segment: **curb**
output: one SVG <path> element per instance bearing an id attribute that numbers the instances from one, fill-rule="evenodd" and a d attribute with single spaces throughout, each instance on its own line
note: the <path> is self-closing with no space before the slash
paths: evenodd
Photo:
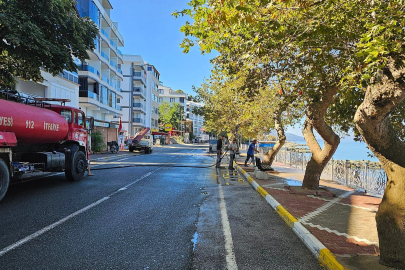
<path id="1" fill-rule="evenodd" d="M 312 234 L 293 216 L 252 178 L 252 177 L 235 162 L 234 162 L 237 169 L 255 189 L 273 208 L 308 248 L 324 267 L 331 270 L 344 270 L 345 268 L 338 262 L 333 254 Z"/>

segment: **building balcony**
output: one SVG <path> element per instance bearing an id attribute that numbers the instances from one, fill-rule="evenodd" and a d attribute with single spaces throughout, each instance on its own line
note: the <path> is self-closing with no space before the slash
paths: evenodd
<path id="1" fill-rule="evenodd" d="M 145 120 L 141 118 L 133 118 L 132 121 L 133 119 L 132 123 L 135 124 L 145 124 Z"/>
<path id="2" fill-rule="evenodd" d="M 143 104 L 139 103 L 134 103 L 133 105 L 133 109 L 134 113 L 135 111 L 144 113 L 145 115 L 146 113 L 146 112 Z"/>
<path id="3" fill-rule="evenodd" d="M 116 49 L 114 50 L 118 50 L 118 46 L 117 45 L 114 41 L 110 39 L 110 45 L 114 48 Z"/>
<path id="4" fill-rule="evenodd" d="M 133 76 L 133 80 L 142 82 L 146 87 L 146 80 L 144 74 L 144 72 L 138 71 L 134 71 Z"/>
<path id="5" fill-rule="evenodd" d="M 85 97 L 93 99 L 97 101 L 99 101 L 99 96 L 95 93 L 91 91 L 85 90 L 80 90 L 79 93 L 79 97 Z"/>
<path id="6" fill-rule="evenodd" d="M 120 59 L 123 60 L 123 56 L 122 52 L 118 49 L 117 50 L 117 54 Z"/>
<path id="7" fill-rule="evenodd" d="M 103 29 L 101 29 L 101 33 L 103 34 L 108 38 L 109 38 L 109 34 Z"/>
<path id="8" fill-rule="evenodd" d="M 87 71 L 92 73 L 96 75 L 98 76 L 96 77 L 100 77 L 100 72 L 95 68 L 89 65 L 78 65 L 79 72 L 80 71 Z"/>
<path id="9" fill-rule="evenodd" d="M 136 96 L 142 97 L 145 101 L 146 98 L 146 95 L 144 90 L 140 87 L 134 87 L 133 90 L 133 95 Z"/>
<path id="10" fill-rule="evenodd" d="M 102 51 L 101 52 L 101 56 L 104 58 L 109 61 L 109 56 L 107 56 L 107 54 Z"/>

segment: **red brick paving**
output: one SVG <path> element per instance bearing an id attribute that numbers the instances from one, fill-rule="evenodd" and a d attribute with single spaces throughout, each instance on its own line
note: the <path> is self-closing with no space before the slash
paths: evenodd
<path id="1" fill-rule="evenodd" d="M 282 171 L 282 177 L 276 174 L 268 180 L 258 180 L 254 178 L 252 167 L 248 168 L 248 172 L 254 179 L 260 185 L 276 200 L 292 214 L 296 218 L 300 218 L 324 205 L 334 198 L 327 196 L 322 197 L 324 200 L 297 194 L 292 194 L 287 190 L 281 190 L 268 187 L 263 187 L 267 184 L 285 183 L 282 181 L 288 177 L 292 177 L 297 174 L 296 169 L 291 167 L 291 174 L 289 171 L 290 167 L 282 165 L 279 170 Z M 308 230 L 332 252 L 337 255 L 349 255 L 353 256 L 360 255 L 379 255 L 379 247 L 375 245 L 370 245 L 364 242 L 359 242 L 353 239 L 323 230 L 305 225 Z M 370 209 L 372 211 L 376 211 L 381 201 L 380 198 L 369 196 L 361 192 L 355 192 L 347 198 L 343 198 L 338 202 Z M 331 191 L 339 194 L 343 194 L 348 191 L 353 191 L 353 189 L 346 187 L 332 181 L 322 181 L 319 183 L 327 188 L 332 188 Z M 274 185 L 271 187 L 283 188 L 283 185 Z M 279 164 L 273 165 L 276 171 Z M 242 168 L 246 170 L 244 166 L 240 164 Z M 278 180 L 275 176 L 281 177 Z M 338 214 L 335 218 L 339 218 Z M 322 224 L 318 224 L 323 228 Z M 366 223 L 364 226 L 368 226 Z"/>
<path id="2" fill-rule="evenodd" d="M 366 255 L 364 254 L 373 255 L 379 255 L 379 247 L 374 245 L 369 245 L 363 242 L 358 242 L 354 239 L 343 236 L 336 235 L 335 233 L 329 233 L 329 232 L 308 226 L 305 227 L 333 253 L 337 255 L 360 255 L 358 254 Z"/>

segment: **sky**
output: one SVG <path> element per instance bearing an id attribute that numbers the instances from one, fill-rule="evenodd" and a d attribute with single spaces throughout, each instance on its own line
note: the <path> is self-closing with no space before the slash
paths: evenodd
<path id="1" fill-rule="evenodd" d="M 166 86 L 170 87 L 175 90 L 181 89 L 188 94 L 195 95 L 192 89 L 193 85 L 197 87 L 201 85 L 205 79 L 209 78 L 212 66 L 209 60 L 216 55 L 202 55 L 198 47 L 192 48 L 188 54 L 184 54 L 179 45 L 184 38 L 184 34 L 180 32 L 180 28 L 187 20 L 191 21 L 190 17 L 176 18 L 170 15 L 176 10 L 181 10 L 188 7 L 186 0 L 109 0 L 114 9 L 111 12 L 111 18 L 114 22 L 118 22 L 118 29 L 124 39 L 125 46 L 119 49 L 125 54 L 141 55 L 144 61 L 155 66 L 160 74 L 160 80 Z"/>

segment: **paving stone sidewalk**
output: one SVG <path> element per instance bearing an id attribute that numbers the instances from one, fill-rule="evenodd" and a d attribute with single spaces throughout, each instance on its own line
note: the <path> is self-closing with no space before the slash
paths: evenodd
<path id="1" fill-rule="evenodd" d="M 394 269 L 379 264 L 379 253 L 378 240 L 375 217 L 381 198 L 374 197 L 341 185 L 332 181 L 326 180 L 320 180 L 321 190 L 316 194 L 312 191 L 304 191 L 300 188 L 305 171 L 277 162 L 273 163 L 274 172 L 268 172 L 269 180 L 260 180 L 255 177 L 253 165 L 244 166 L 245 156 L 236 158 L 236 163 L 252 176 L 254 180 L 306 227 L 310 232 L 332 252 L 343 266 L 348 269 Z"/>

